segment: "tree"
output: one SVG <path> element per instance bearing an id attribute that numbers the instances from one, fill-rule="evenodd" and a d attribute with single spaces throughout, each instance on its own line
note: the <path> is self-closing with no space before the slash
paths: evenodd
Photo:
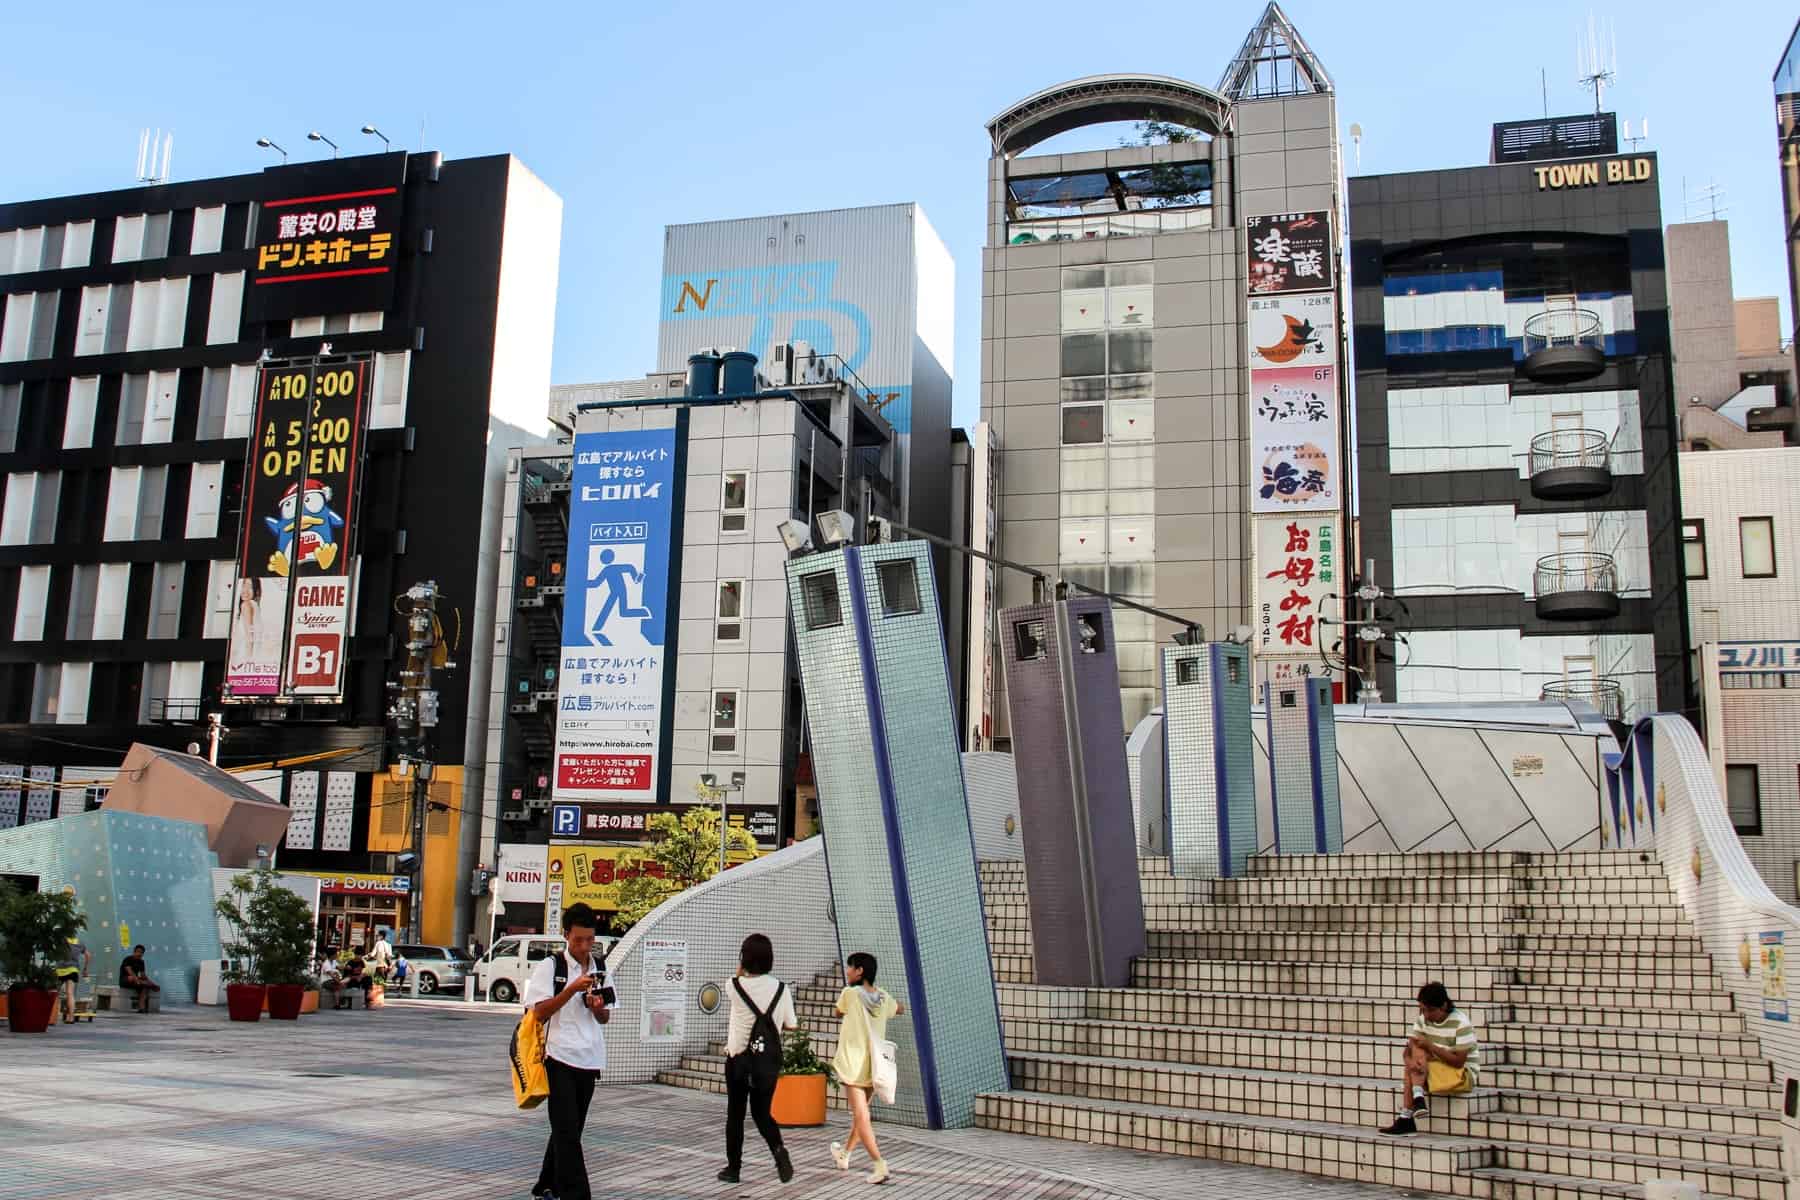
<path id="1" fill-rule="evenodd" d="M 1200 203 L 1209 189 L 1198 187 L 1196 179 L 1183 164 L 1158 163 L 1147 167 L 1146 172 L 1150 185 L 1148 198 L 1157 201 L 1145 207 L 1170 207 Z M 1145 147 L 1161 145 L 1193 143 L 1203 140 L 1200 132 L 1192 128 L 1162 120 L 1152 111 L 1146 120 L 1136 123 L 1137 138 L 1120 140 L 1121 147 Z"/>
<path id="2" fill-rule="evenodd" d="M 86 927 L 86 919 L 79 909 L 76 898 L 71 892 L 20 892 L 0 882 L 0 973 L 11 986 L 50 991 L 57 987 L 56 969 L 67 949 L 69 940 Z"/>
<path id="3" fill-rule="evenodd" d="M 646 821 L 650 839 L 647 847 L 650 860 L 660 869 L 660 876 L 645 870 L 623 881 L 618 887 L 618 907 L 614 922 L 622 928 L 634 924 L 668 898 L 711 878 L 718 872 L 720 809 L 698 805 L 679 816 L 666 812 L 655 813 Z M 754 858 L 757 848 L 754 838 L 742 827 L 732 826 L 728 835 L 728 851 L 746 851 Z M 695 790 L 703 801 L 718 800 L 721 795 L 700 786 Z"/>

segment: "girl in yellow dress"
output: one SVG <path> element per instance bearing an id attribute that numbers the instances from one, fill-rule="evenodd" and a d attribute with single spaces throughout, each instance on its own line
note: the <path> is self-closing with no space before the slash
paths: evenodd
<path id="1" fill-rule="evenodd" d="M 842 1016 L 832 1068 L 843 1090 L 852 1113 L 852 1132 L 847 1144 L 832 1142 L 830 1150 L 839 1170 L 848 1170 L 855 1147 L 860 1143 L 873 1161 L 867 1180 L 875 1185 L 886 1181 L 889 1174 L 886 1162 L 882 1159 L 870 1119 L 870 1097 L 873 1090 L 873 1056 L 870 1036 L 885 1039 L 888 1019 L 906 1010 L 891 994 L 876 986 L 877 959 L 867 952 L 856 952 L 846 959 L 847 984 L 836 1001 L 836 1011 Z"/>

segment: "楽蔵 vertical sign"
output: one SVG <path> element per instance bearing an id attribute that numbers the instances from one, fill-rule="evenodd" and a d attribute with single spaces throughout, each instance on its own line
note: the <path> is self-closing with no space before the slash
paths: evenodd
<path id="1" fill-rule="evenodd" d="M 554 792 L 558 799 L 608 799 L 650 802 L 657 800 L 665 664 L 674 629 L 669 610 L 678 434 L 676 429 L 582 433 L 574 439 L 565 602 L 559 679 Z"/>
<path id="2" fill-rule="evenodd" d="M 259 372 L 257 412 L 249 449 L 224 697 L 249 700 L 298 696 L 329 699 L 342 693 L 351 601 L 350 590 L 359 467 L 372 360 L 362 359 L 265 365 Z"/>
<path id="3" fill-rule="evenodd" d="M 1248 245 L 1247 290 L 1251 295 L 1330 290 L 1334 287 L 1334 250 L 1329 212 L 1320 211 L 1245 218 Z"/>

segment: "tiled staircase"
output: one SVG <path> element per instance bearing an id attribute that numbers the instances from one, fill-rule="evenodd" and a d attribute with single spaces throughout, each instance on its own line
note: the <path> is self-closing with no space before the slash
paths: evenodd
<path id="1" fill-rule="evenodd" d="M 1562 1200 L 1641 1195 L 1647 1179 L 1690 1180 L 1709 1196 L 1775 1200 L 1785 1195 L 1777 1085 L 1656 865 L 1625 854 L 1441 854 L 1257 858 L 1245 880 L 1193 882 L 1170 878 L 1165 859 L 1141 863 L 1150 944 L 1129 989 L 1062 989 L 1034 985 L 1022 865 L 987 862 L 981 868 L 1013 1090 L 980 1098 L 977 1121 L 987 1128 L 1264 1165 L 1442 1193 L 1512 1200 Z M 1482 1037 L 1482 1088 L 1467 1098 L 1436 1101 L 1419 1137 L 1392 1139 L 1375 1132 L 1394 1115 L 1404 1032 L 1417 1010 L 1412 997 L 1426 980 L 1442 979 Z M 837 981 L 823 976 L 798 992 L 802 1020 L 830 1054 Z M 665 1082 L 722 1088 L 717 1048 L 662 1077 Z"/>

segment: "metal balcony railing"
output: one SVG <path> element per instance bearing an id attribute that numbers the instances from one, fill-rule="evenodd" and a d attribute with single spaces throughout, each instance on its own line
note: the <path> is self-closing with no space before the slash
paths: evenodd
<path id="1" fill-rule="evenodd" d="M 1603 677 L 1591 677 L 1548 682 L 1541 688 L 1540 699 L 1562 701 L 1578 700 L 1587 703 L 1611 721 L 1624 722 L 1624 699 L 1621 685 L 1614 679 Z"/>
<path id="2" fill-rule="evenodd" d="M 1610 470 L 1610 454 L 1607 435 L 1592 430 L 1555 430 L 1537 435 L 1530 442 L 1529 467 L 1531 476 L 1535 477 L 1548 471 L 1576 468 Z"/>
<path id="3" fill-rule="evenodd" d="M 1527 358 L 1544 350 L 1564 348 L 1585 348 L 1604 352 L 1604 338 L 1601 318 L 1590 310 L 1574 308 L 1553 308 L 1536 313 L 1527 318 L 1523 327 L 1523 348 Z"/>
<path id="4" fill-rule="evenodd" d="M 199 724 L 203 718 L 204 698 L 151 698 L 148 704 L 148 719 L 151 724 Z"/>
<path id="5" fill-rule="evenodd" d="M 1605 344 L 1602 324 L 1598 315 L 1586 309 L 1559 307 L 1535 313 L 1526 319 L 1522 333 L 1523 369 L 1528 378 L 1556 382 L 1591 378 L 1605 370 Z"/>
<path id="6" fill-rule="evenodd" d="M 1611 555 L 1594 552 L 1567 552 L 1544 556 L 1537 561 L 1534 571 L 1534 590 L 1538 598 L 1572 592 L 1596 592 L 1617 595 L 1619 589 L 1617 564 Z"/>

